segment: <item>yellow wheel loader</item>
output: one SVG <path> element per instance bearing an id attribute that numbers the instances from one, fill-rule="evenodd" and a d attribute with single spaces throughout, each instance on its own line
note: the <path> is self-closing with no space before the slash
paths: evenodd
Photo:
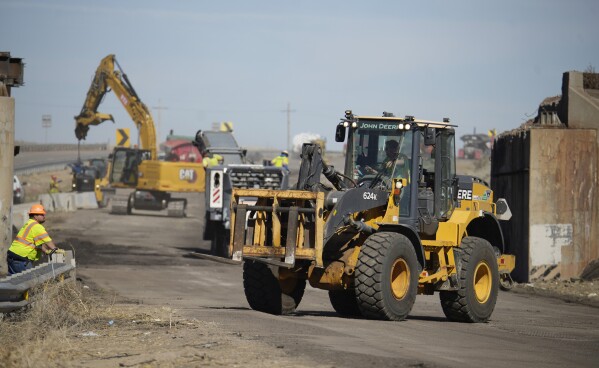
<path id="1" fill-rule="evenodd" d="M 400 119 L 387 112 L 380 116 L 356 116 L 349 109 L 336 127 L 336 142 L 348 141 L 344 172 L 338 172 L 322 159 L 319 145 L 304 144 L 298 182 L 294 190 L 232 189 L 229 256 L 234 260 L 243 262 L 244 289 L 248 303 L 255 310 L 273 314 L 292 313 L 301 301 L 307 282 L 314 287 L 327 290 L 333 308 L 341 315 L 386 320 L 403 320 L 409 315 L 417 295 L 438 293 L 443 311 L 450 321 L 485 322 L 490 318 L 495 306 L 501 279 L 506 286 L 515 263 L 514 256 L 503 254 L 504 242 L 499 220 L 508 220 L 511 215 L 505 199 L 494 200 L 489 184 L 475 177 L 455 175 L 455 131 L 447 118 L 440 122 L 414 119 L 411 115 Z M 241 200 L 252 196 L 256 201 L 249 203 Z M 328 180 L 321 183 L 321 173 Z"/>

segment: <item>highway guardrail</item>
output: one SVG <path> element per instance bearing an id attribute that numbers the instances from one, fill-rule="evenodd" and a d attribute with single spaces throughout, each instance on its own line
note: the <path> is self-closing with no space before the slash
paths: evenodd
<path id="1" fill-rule="evenodd" d="M 23 272 L 2 278 L 0 278 L 0 313 L 8 313 L 17 310 L 26 306 L 35 300 L 35 294 L 32 290 L 46 282 L 53 281 L 63 282 L 67 280 L 74 281 L 76 264 L 72 251 L 66 251 L 64 255 L 58 254 L 54 254 L 51 260 L 49 260 Z"/>

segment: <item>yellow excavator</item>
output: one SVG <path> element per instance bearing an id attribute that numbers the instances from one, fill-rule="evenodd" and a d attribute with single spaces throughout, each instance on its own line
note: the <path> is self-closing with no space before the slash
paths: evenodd
<path id="1" fill-rule="evenodd" d="M 79 141 L 86 139 L 90 126 L 101 124 L 107 120 L 114 121 L 113 115 L 97 112 L 98 108 L 107 92 L 113 91 L 132 119 L 138 129 L 141 148 L 116 147 L 110 156 L 106 177 L 98 180 L 96 191 L 98 202 L 107 202 L 105 196 L 111 196 L 111 214 L 131 214 L 133 209 L 146 210 L 167 210 L 169 216 L 178 217 L 185 216 L 187 201 L 183 198 L 174 198 L 172 192 L 205 192 L 204 169 L 202 163 L 186 162 L 174 162 L 158 161 L 157 156 L 156 131 L 152 117 L 148 108 L 141 100 L 113 54 L 104 57 L 96 71 L 80 114 L 75 117 L 76 124 L 75 135 Z M 135 190 L 124 195 L 116 191 L 117 188 L 130 188 Z"/>

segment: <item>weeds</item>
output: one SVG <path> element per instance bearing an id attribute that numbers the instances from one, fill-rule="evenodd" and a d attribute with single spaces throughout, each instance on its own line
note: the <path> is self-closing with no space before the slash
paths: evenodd
<path id="1" fill-rule="evenodd" d="M 155 311 L 153 316 L 138 311 L 136 306 L 115 305 L 115 299 L 104 295 L 92 294 L 77 283 L 46 283 L 32 293 L 32 302 L 26 309 L 6 315 L 0 321 L 0 368 L 31 367 L 46 365 L 70 366 L 69 361 L 73 355 L 82 354 L 88 347 L 89 336 L 108 335 L 113 325 L 122 327 L 133 324 L 138 328 L 148 324 L 156 326 L 155 321 L 161 318 L 166 328 L 173 324 L 171 308 L 165 308 Z"/>

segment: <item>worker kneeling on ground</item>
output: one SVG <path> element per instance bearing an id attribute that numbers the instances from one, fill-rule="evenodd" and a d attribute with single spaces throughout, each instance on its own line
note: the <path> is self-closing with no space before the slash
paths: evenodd
<path id="1" fill-rule="evenodd" d="M 221 155 L 217 154 L 213 154 L 209 157 L 204 157 L 202 161 L 204 167 L 207 168 L 219 165 L 223 165 L 224 159 Z"/>
<path id="2" fill-rule="evenodd" d="M 18 233 L 15 240 L 12 243 L 7 253 L 7 259 L 9 275 L 18 273 L 33 267 L 33 262 L 39 260 L 43 252 L 50 255 L 54 253 L 59 253 L 64 254 L 64 250 L 57 248 L 50 237 L 46 230 L 42 225 L 45 221 L 46 216 L 46 212 L 44 208 L 41 204 L 34 204 L 29 211 L 29 219 L 23 226 Z"/>
<path id="3" fill-rule="evenodd" d="M 283 150 L 280 155 L 271 160 L 271 164 L 276 167 L 281 167 L 288 171 L 289 171 L 288 164 L 289 166 L 289 161 L 288 157 L 289 155 L 287 150 Z"/>

